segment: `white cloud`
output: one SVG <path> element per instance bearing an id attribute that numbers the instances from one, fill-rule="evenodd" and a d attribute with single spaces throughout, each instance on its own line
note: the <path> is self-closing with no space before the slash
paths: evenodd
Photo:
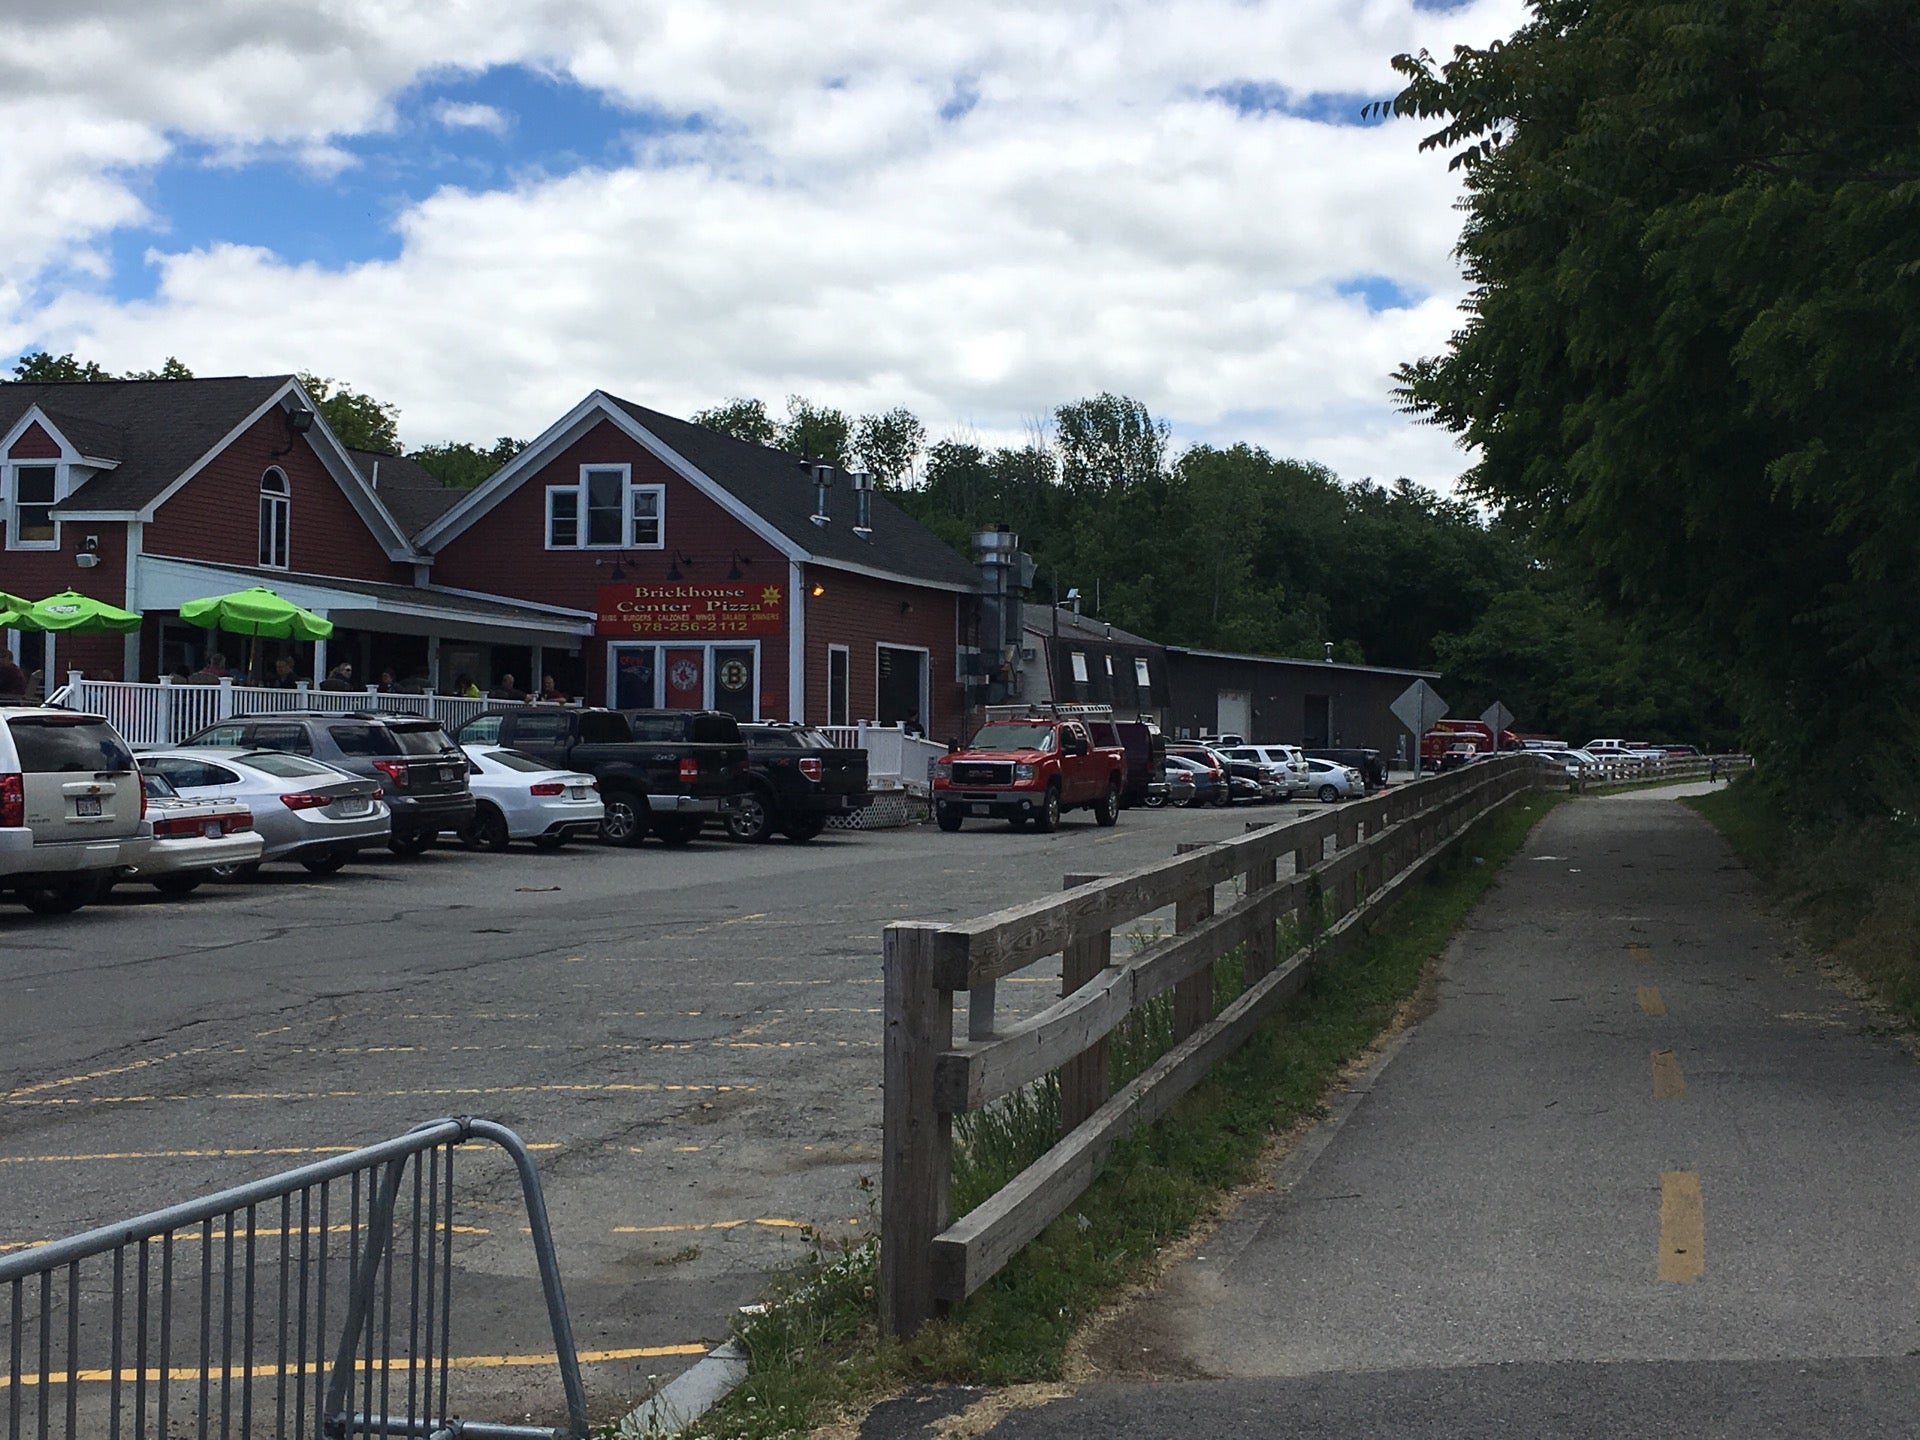
<path id="1" fill-rule="evenodd" d="M 432 109 L 432 116 L 437 123 L 448 129 L 476 129 L 497 135 L 504 135 L 511 125 L 507 115 L 495 107 L 480 103 L 467 103 L 440 101 Z"/>
<path id="2" fill-rule="evenodd" d="M 205 373 L 312 368 L 398 402 L 409 443 L 535 432 L 595 386 L 683 414 L 728 395 L 801 393 L 854 410 L 906 403 L 938 432 L 958 424 L 1011 440 L 1051 405 L 1105 388 L 1133 393 L 1191 438 L 1246 439 L 1357 475 L 1447 483 L 1463 463 L 1444 436 L 1394 415 L 1386 391 L 1394 364 L 1438 347 L 1456 322 L 1455 182 L 1407 124 L 1364 129 L 1236 110 L 1208 94 L 1244 82 L 1302 95 L 1388 92 L 1392 52 L 1507 34 L 1524 19 L 1520 0 L 1489 0 L 1441 15 L 1404 0 L 1206 0 L 846 6 L 805 0 L 774 8 L 739 0 L 336 3 L 325 12 L 228 0 L 167 16 L 95 0 L 70 21 L 0 22 L 0 54 L 45 56 L 7 104 L 87 123 L 77 134 L 49 118 L 30 166 L 0 161 L 0 200 L 65 187 L 62 203 L 31 216 L 0 202 L 0 341 L 30 338 L 122 368 L 177 353 Z M 150 256 L 161 277 L 153 300 L 127 304 L 47 278 L 144 214 L 136 177 L 178 141 L 342 155 L 334 140 L 392 126 L 397 96 L 424 75 L 503 63 L 533 64 L 651 113 L 701 116 L 699 128 L 639 144 L 629 165 L 532 178 L 490 193 L 445 189 L 401 213 L 398 258 L 331 270 L 232 245 Z M 1378 315 L 1334 290 L 1339 281 L 1377 274 L 1430 299 Z M 440 104 L 440 124 L 490 129 L 507 118 L 486 104 Z M 953 122 L 940 111 L 962 93 L 976 102 Z"/>

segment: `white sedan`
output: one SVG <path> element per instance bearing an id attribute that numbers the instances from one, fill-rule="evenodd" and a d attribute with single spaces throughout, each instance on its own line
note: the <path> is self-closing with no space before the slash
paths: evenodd
<path id="1" fill-rule="evenodd" d="M 1308 769 L 1307 789 L 1323 802 L 1331 803 L 1343 799 L 1364 797 L 1365 789 L 1364 778 L 1358 770 L 1335 762 L 1307 756 L 1305 762 Z"/>
<path id="2" fill-rule="evenodd" d="M 512 840 L 527 839 L 540 849 L 554 849 L 572 839 L 596 833 L 605 812 L 596 779 L 589 774 L 555 769 L 545 762 L 506 747 L 487 744 L 464 745 L 470 768 L 469 784 L 476 802 L 474 822 L 458 835 L 469 850 L 505 851 Z"/>
<path id="3" fill-rule="evenodd" d="M 146 819 L 138 836 L 122 844 L 122 867 L 114 880 L 150 883 L 165 896 L 183 896 L 213 877 L 216 867 L 239 867 L 259 862 L 265 847 L 265 838 L 254 830 L 251 808 L 237 799 L 222 797 L 186 798 L 165 777 L 155 773 L 141 775 L 146 794 Z"/>

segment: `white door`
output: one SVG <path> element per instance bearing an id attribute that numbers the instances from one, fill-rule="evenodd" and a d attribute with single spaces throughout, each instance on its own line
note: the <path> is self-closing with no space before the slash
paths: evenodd
<path id="1" fill-rule="evenodd" d="M 1217 719 L 1215 733 L 1221 735 L 1236 735 L 1246 738 L 1252 738 L 1251 716 L 1252 712 L 1250 692 L 1236 691 L 1219 691 L 1217 695 Z"/>

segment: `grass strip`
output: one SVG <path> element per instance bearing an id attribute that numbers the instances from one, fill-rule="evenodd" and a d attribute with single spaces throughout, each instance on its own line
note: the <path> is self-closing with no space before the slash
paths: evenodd
<path id="1" fill-rule="evenodd" d="M 1216 1214 L 1229 1194 L 1255 1177 L 1271 1137 L 1322 1108 L 1339 1073 L 1376 1041 L 1536 822 L 1566 796 L 1538 792 L 1470 828 L 1370 937 L 1313 980 L 1302 994 L 1160 1120 L 1122 1142 L 1082 1199 L 972 1298 L 904 1343 L 881 1335 L 877 1310 L 877 1240 L 854 1245 L 806 1231 L 807 1256 L 771 1288 L 765 1310 L 741 1324 L 736 1338 L 750 1358 L 749 1378 L 687 1434 L 741 1440 L 805 1434 L 817 1424 L 907 1385 L 935 1382 L 993 1385 L 1058 1379 L 1075 1329 L 1150 1272 L 1163 1248 Z M 957 1126 L 955 1213 L 997 1189 L 1051 1144 L 1057 1132 L 1058 1088 L 1050 1079 Z M 1148 1009 L 1111 1047 L 1117 1077 L 1144 1066 L 1171 1041 L 1171 1022 Z M 1238 965 L 1222 962 L 1216 984 L 1224 998 L 1239 993 Z"/>

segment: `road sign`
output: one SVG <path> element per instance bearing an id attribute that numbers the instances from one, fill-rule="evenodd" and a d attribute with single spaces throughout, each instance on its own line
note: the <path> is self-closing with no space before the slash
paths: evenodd
<path id="1" fill-rule="evenodd" d="M 1481 721 L 1489 727 L 1492 733 L 1494 753 L 1499 754 L 1501 747 L 1501 733 L 1510 726 L 1514 718 L 1513 714 L 1500 701 L 1496 701 L 1481 715 Z"/>
<path id="2" fill-rule="evenodd" d="M 1421 772 L 1420 738 L 1438 721 L 1448 713 L 1447 703 L 1423 680 L 1417 680 L 1391 704 L 1390 709 L 1414 735 L 1414 756 L 1416 778 Z"/>

